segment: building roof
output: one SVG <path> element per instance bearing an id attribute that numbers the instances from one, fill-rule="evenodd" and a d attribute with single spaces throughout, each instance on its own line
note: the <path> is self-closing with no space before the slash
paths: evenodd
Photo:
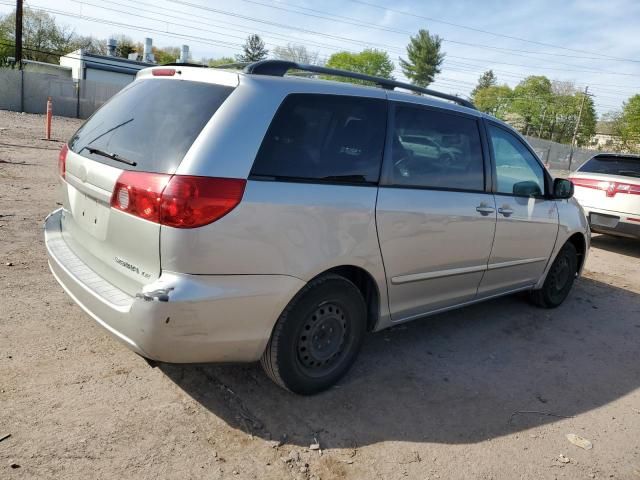
<path id="1" fill-rule="evenodd" d="M 151 63 L 132 60 L 122 57 L 103 55 L 96 54 L 84 52 L 83 51 L 82 55 L 87 62 L 92 60 L 102 62 L 114 62 L 114 61 L 130 65 L 133 67 L 145 68 L 150 66 L 154 66 L 156 64 Z"/>
<path id="2" fill-rule="evenodd" d="M 87 52 L 83 49 L 78 49 L 60 57 L 61 63 L 63 58 L 78 61 L 84 63 L 84 67 L 93 69 L 135 75 L 139 70 L 156 65 L 150 63 L 137 61 L 115 56 L 101 55 Z"/>
<path id="3" fill-rule="evenodd" d="M 63 66 L 51 63 L 32 60 L 24 59 L 22 60 L 23 64 L 26 64 L 39 65 L 52 68 L 53 69 L 71 70 L 71 68 L 66 66 Z"/>

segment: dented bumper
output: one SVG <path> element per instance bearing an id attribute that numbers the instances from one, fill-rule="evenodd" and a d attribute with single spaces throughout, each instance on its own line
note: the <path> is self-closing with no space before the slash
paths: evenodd
<path id="1" fill-rule="evenodd" d="M 158 279 L 145 287 L 135 296 L 129 295 L 100 277 L 83 263 L 65 243 L 60 230 L 61 209 L 46 217 L 44 233 L 50 268 L 55 278 L 74 301 L 112 335 L 138 354 L 153 360 L 175 363 L 226 362 L 254 361 L 259 359 L 267 343 L 276 320 L 295 293 L 305 285 L 303 281 L 294 277 L 281 275 L 192 275 L 164 271 Z"/>

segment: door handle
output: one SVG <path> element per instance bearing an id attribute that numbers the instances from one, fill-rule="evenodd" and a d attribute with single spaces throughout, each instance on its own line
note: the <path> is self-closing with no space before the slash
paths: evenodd
<path id="1" fill-rule="evenodd" d="M 514 212 L 512 209 L 507 206 L 505 207 L 500 207 L 498 210 L 499 213 L 506 217 L 507 217 L 511 216 Z"/>
<path id="2" fill-rule="evenodd" d="M 496 209 L 485 204 L 482 204 L 476 207 L 476 211 L 480 213 L 484 216 L 486 216 L 494 212 L 495 210 Z"/>

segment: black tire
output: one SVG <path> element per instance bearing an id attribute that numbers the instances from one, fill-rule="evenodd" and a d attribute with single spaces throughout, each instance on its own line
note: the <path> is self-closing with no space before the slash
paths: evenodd
<path id="1" fill-rule="evenodd" d="M 571 289 L 577 274 L 577 251 L 573 244 L 568 242 L 561 249 L 553 263 L 548 273 L 544 283 L 541 289 L 530 292 L 530 300 L 536 305 L 545 308 L 555 308 L 562 304 L 567 297 Z"/>
<path id="2" fill-rule="evenodd" d="M 352 282 L 338 275 L 326 275 L 310 281 L 294 298 L 279 317 L 261 360 L 261 364 L 269 377 L 277 384 L 293 393 L 309 395 L 325 390 L 335 384 L 351 367 L 360 349 L 366 330 L 366 306 L 360 291 Z"/>

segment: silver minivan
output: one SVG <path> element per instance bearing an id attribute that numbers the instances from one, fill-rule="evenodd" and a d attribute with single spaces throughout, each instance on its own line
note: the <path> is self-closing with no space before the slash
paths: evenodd
<path id="1" fill-rule="evenodd" d="M 63 187 L 63 205 L 45 220 L 45 237 L 51 272 L 73 300 L 110 333 L 144 358 L 166 362 L 261 362 L 267 374 L 282 387 L 300 394 L 316 393 L 334 384 L 352 365 L 366 333 L 439 312 L 518 291 L 529 291 L 533 302 L 548 308 L 562 304 L 583 266 L 590 242 L 588 225 L 568 180 L 552 179 L 527 143 L 509 126 L 478 111 L 462 99 L 386 79 L 282 61 L 262 61 L 240 71 L 177 65 L 148 68 L 85 122 L 59 153 L 59 171 Z M 368 86 L 284 74 L 291 70 L 319 75 L 351 76 Z"/>

